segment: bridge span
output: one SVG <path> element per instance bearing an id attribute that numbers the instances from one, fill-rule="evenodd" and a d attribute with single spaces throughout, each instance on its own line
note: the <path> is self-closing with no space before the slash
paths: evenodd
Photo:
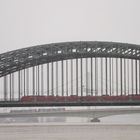
<path id="1" fill-rule="evenodd" d="M 87 41 L 78 41 L 76 42 L 69 42 L 55 43 L 35 46 L 16 50 L 7 52 L 0 55 L 0 107 L 23 106 L 61 106 L 65 105 L 67 106 L 106 105 L 140 105 L 140 45 L 115 42 Z"/>
<path id="2" fill-rule="evenodd" d="M 69 106 L 74 106 L 72 107 L 81 106 L 138 106 L 140 105 L 140 101 L 135 100 L 137 101 L 130 100 L 126 101 L 110 101 L 112 100 L 106 101 L 99 100 L 97 101 L 72 101 L 64 102 L 66 101 L 61 102 L 57 102 L 53 101 L 54 102 L 50 101 L 52 102 L 38 102 L 34 101 L 32 102 L 28 102 L 12 101 L 1 101 L 0 103 L 0 107 L 38 107 L 43 106 L 41 107 L 45 106 L 43 107 L 47 106 L 46 107 L 56 106 L 61 107 L 66 106 L 64 107 Z"/>

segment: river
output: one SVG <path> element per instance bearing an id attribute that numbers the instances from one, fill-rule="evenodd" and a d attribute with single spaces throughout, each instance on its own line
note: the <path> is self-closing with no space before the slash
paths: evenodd
<path id="1" fill-rule="evenodd" d="M 37 118 L 38 122 L 35 122 L 35 118 L 30 119 L 30 122 L 19 122 L 19 120 L 14 122 L 14 121 L 6 123 L 0 123 L 0 140 L 139 140 L 140 138 L 140 114 L 132 114 L 130 115 L 118 115 L 105 117 L 101 118 L 101 122 L 97 123 L 90 122 L 88 118 L 62 118 L 52 117 L 48 118 L 42 117 L 44 118 Z"/>
<path id="2" fill-rule="evenodd" d="M 72 123 L 70 124 L 28 124 L 8 125 L 1 125 L 0 128 L 0 139 L 3 140 L 139 140 L 140 138 L 140 125 L 123 125 L 109 124 L 111 125 L 96 124 L 82 123 L 84 124 L 79 123 L 79 124 Z"/>

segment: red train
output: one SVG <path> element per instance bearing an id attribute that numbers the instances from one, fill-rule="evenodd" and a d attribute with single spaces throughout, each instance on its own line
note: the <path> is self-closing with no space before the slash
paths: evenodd
<path id="1" fill-rule="evenodd" d="M 110 96 L 106 95 L 100 96 L 82 96 L 72 95 L 70 96 L 25 96 L 21 97 L 21 102 L 54 102 L 52 101 L 57 102 L 63 102 L 78 101 L 129 101 L 133 100 L 131 101 L 135 100 L 133 101 L 137 100 L 137 101 L 139 100 L 140 102 L 140 95 L 131 95 L 123 96 L 125 95 L 121 96 Z"/>

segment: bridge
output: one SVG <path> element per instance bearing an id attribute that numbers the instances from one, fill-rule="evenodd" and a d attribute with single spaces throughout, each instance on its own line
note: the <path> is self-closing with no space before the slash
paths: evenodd
<path id="1" fill-rule="evenodd" d="M 55 43 L 30 47 L 12 51 L 7 52 L 0 55 L 0 107 L 12 107 L 35 106 L 72 106 L 111 105 L 140 105 L 140 45 L 112 42 L 84 41 L 77 42 L 73 42 Z M 22 97 L 26 97 L 24 101 Z M 44 97 L 48 97 L 47 99 Z"/>

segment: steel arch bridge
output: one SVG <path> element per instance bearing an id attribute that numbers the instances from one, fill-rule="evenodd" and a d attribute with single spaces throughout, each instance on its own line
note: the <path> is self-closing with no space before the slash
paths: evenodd
<path id="1" fill-rule="evenodd" d="M 138 99 L 140 94 L 140 45 L 122 43 L 112 42 L 84 41 L 80 41 L 78 42 L 73 42 L 55 43 L 30 47 L 12 51 L 0 54 L 0 61 L 1 93 L 0 97 L 1 99 L 0 106 L 17 106 L 48 105 L 114 105 L 125 105 L 129 104 L 140 105 L 140 99 Z M 61 96 L 61 98 L 67 96 L 72 96 L 70 95 L 83 96 L 90 96 L 95 97 L 99 96 L 105 98 L 109 98 L 106 100 L 99 99 L 96 101 L 88 101 L 88 102 L 80 100 L 76 101 L 72 99 L 68 102 L 40 102 L 35 101 L 31 103 L 32 102 L 21 102 L 21 98 L 24 96 L 35 96 L 33 97 L 41 96 Z M 113 101 L 112 96 L 118 97 L 123 95 L 124 101 L 117 100 Z M 132 99 L 131 96 L 135 96 L 135 100 Z M 125 100 L 126 96 L 130 100 Z M 105 95 L 111 97 L 104 97 Z"/>

